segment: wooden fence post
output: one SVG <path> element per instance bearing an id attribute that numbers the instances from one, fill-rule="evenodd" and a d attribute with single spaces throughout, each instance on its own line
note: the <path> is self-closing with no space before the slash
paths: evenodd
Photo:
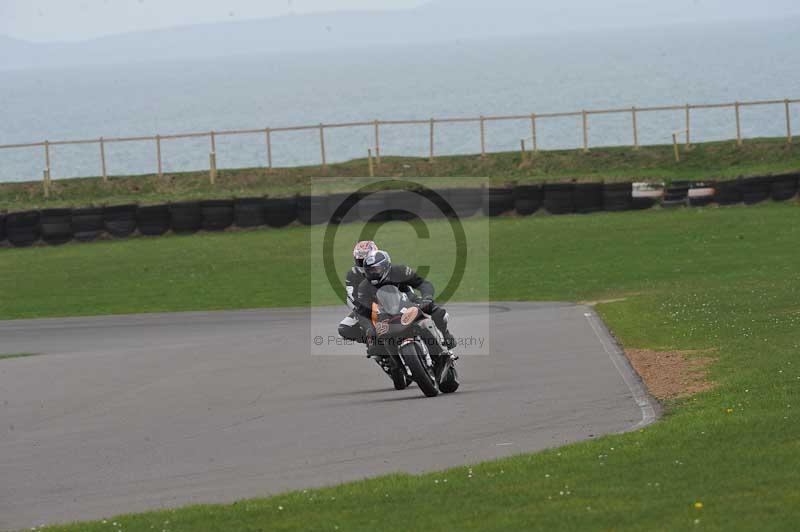
<path id="1" fill-rule="evenodd" d="M 268 170 L 271 172 L 273 168 L 272 154 L 271 133 L 271 128 L 265 128 L 265 139 L 267 152 L 267 156 Z"/>
<path id="2" fill-rule="evenodd" d="M 527 156 L 525 143 L 525 139 L 521 139 L 520 141 L 521 151 L 521 163 L 523 163 L 524 164 L 527 160 Z"/>
<path id="3" fill-rule="evenodd" d="M 157 133 L 156 138 L 157 157 L 158 173 L 158 177 L 163 178 L 162 156 L 161 149 L 161 137 Z"/>
<path id="4" fill-rule="evenodd" d="M 214 185 L 216 181 L 217 175 L 216 148 L 215 133 L 213 130 L 210 133 L 211 151 L 209 155 L 209 166 L 210 170 L 209 179 L 211 185 Z"/>
<path id="5" fill-rule="evenodd" d="M 46 198 L 49 198 L 50 192 L 51 172 L 50 168 L 51 164 L 50 158 L 49 141 L 45 140 L 44 146 L 45 156 L 45 168 L 43 172 L 43 182 L 44 194 Z"/>
<path id="6" fill-rule="evenodd" d="M 105 151 L 105 147 L 104 138 L 100 136 L 99 140 L 101 161 L 102 173 L 102 181 L 107 184 L 107 171 Z"/>
<path id="7" fill-rule="evenodd" d="M 672 136 L 673 142 L 673 147 L 674 155 L 676 162 L 680 162 L 680 156 L 678 144 L 677 139 L 677 134 L 673 132 Z"/>
<path id="8" fill-rule="evenodd" d="M 742 144 L 741 128 L 740 111 L 740 104 L 738 101 L 735 104 L 737 139 L 737 146 L 741 146 Z"/>
<path id="9" fill-rule="evenodd" d="M 587 111 L 583 109 L 582 114 L 582 118 L 583 140 L 583 152 L 589 152 L 588 141 L 588 120 Z"/>
<path id="10" fill-rule="evenodd" d="M 480 118 L 480 125 L 481 155 L 481 159 L 485 159 L 486 155 L 485 144 L 485 119 L 482 115 Z"/>
<path id="11" fill-rule="evenodd" d="M 377 164 L 381 165 L 381 159 L 380 138 L 379 121 L 375 119 L 374 124 L 375 148 L 375 152 L 376 160 Z"/>
<path id="12" fill-rule="evenodd" d="M 327 165 L 325 145 L 324 130 L 324 125 L 320 123 L 319 127 L 320 143 L 321 154 L 322 168 L 327 170 Z"/>
<path id="13" fill-rule="evenodd" d="M 631 108 L 632 118 L 632 126 L 633 134 L 634 150 L 638 150 L 639 148 L 638 126 L 637 121 L 637 110 L 635 106 Z"/>
<path id="14" fill-rule="evenodd" d="M 690 105 L 687 103 L 685 107 L 685 115 L 686 137 L 686 143 L 685 145 L 687 149 L 691 146 L 691 132 L 690 109 Z"/>
<path id="15" fill-rule="evenodd" d="M 786 122 L 787 138 L 787 143 L 792 144 L 793 139 L 791 126 L 790 103 L 788 99 L 785 99 L 784 103 L 785 105 Z"/>
<path id="16" fill-rule="evenodd" d="M 374 168 L 372 154 L 372 149 L 368 149 L 368 163 L 369 175 L 370 177 L 374 177 Z"/>
<path id="17" fill-rule="evenodd" d="M 429 158 L 430 162 L 434 162 L 434 126 L 435 122 L 432 117 L 430 120 L 430 126 L 429 139 L 430 149 Z"/>
<path id="18" fill-rule="evenodd" d="M 531 116 L 531 120 L 532 142 L 532 152 L 535 153 L 538 151 L 537 135 L 536 118 L 536 114 L 532 112 Z"/>

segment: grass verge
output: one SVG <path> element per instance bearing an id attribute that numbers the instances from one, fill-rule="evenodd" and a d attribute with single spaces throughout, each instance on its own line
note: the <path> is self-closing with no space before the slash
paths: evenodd
<path id="1" fill-rule="evenodd" d="M 119 517 L 112 520 L 50 528 L 55 531 L 150 530 L 432 530 L 792 530 L 800 520 L 800 362 L 797 358 L 800 299 L 797 265 L 800 254 L 800 207 L 793 203 L 741 208 L 684 209 L 577 216 L 496 219 L 488 225 L 494 250 L 490 257 L 492 298 L 499 300 L 624 300 L 598 305 L 598 310 L 626 347 L 657 350 L 713 350 L 714 361 L 708 375 L 718 386 L 697 396 L 666 402 L 664 419 L 645 430 L 598 439 L 544 452 L 423 475 L 396 475 L 228 505 L 208 505 Z M 4 252 L 4 266 L 14 269 L 13 282 L 2 280 L 0 314 L 6 317 L 121 311 L 174 310 L 301 304 L 308 293 L 309 257 L 299 252 L 297 243 L 310 229 L 131 241 Z M 378 236 L 401 250 L 410 238 L 401 226 L 384 226 Z M 466 222 L 470 230 L 480 230 L 478 220 Z"/>
<path id="2" fill-rule="evenodd" d="M 432 185 L 444 187 L 464 183 L 464 178 L 475 177 L 478 184 L 491 175 L 491 182 L 501 185 L 509 181 L 618 180 L 698 180 L 769 174 L 800 170 L 800 143 L 789 145 L 782 139 L 750 139 L 740 148 L 733 141 L 697 144 L 689 151 L 684 150 L 680 164 L 675 162 L 671 145 L 647 146 L 635 151 L 628 147 L 594 148 L 587 153 L 577 150 L 541 151 L 530 161 L 523 163 L 519 152 L 493 153 L 482 159 L 475 155 L 437 157 L 432 163 L 426 158 L 400 157 L 384 157 L 375 174 L 381 176 L 436 179 Z M 0 184 L 0 210 L 71 206 L 76 207 L 135 202 L 150 204 L 181 200 L 268 195 L 283 196 L 309 192 L 313 176 L 315 190 L 350 191 L 356 188 L 356 178 L 368 175 L 368 165 L 365 158 L 328 166 L 327 171 L 317 166 L 275 169 L 270 173 L 264 168 L 221 170 L 215 186 L 209 185 L 208 172 L 171 173 L 160 179 L 154 175 L 124 176 L 112 177 L 106 185 L 97 177 L 54 180 L 50 199 L 44 198 L 41 181 Z M 449 178 L 461 178 L 452 183 Z"/>
<path id="3" fill-rule="evenodd" d="M 40 355 L 40 353 L 14 353 L 10 354 L 0 354 L 0 360 L 9 359 L 21 358 L 35 356 Z"/>

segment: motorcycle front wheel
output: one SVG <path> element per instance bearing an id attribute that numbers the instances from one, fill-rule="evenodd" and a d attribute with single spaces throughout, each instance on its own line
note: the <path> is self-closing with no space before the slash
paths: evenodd
<path id="1" fill-rule="evenodd" d="M 427 367 L 426 360 L 424 353 L 416 342 L 411 342 L 400 347 L 400 355 L 403 360 L 410 371 L 413 379 L 427 397 L 433 397 L 437 396 L 439 392 L 436 380 L 432 370 Z"/>

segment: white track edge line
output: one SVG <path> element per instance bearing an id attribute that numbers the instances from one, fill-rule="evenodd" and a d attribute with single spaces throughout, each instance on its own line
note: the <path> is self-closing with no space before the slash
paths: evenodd
<path id="1" fill-rule="evenodd" d="M 656 421 L 658 409 L 622 351 L 616 344 L 610 346 L 605 336 L 610 336 L 599 317 L 591 308 L 584 314 L 592 329 L 618 372 L 627 386 L 642 414 L 642 420 L 622 432 L 633 431 L 651 424 Z"/>

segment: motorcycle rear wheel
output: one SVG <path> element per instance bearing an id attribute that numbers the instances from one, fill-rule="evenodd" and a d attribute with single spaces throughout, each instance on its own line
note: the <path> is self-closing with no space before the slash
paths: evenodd
<path id="1" fill-rule="evenodd" d="M 427 397 L 434 397 L 438 395 L 439 391 L 435 377 L 428 368 L 425 362 L 425 356 L 415 341 L 400 347 L 400 354 L 402 358 L 412 375 L 413 379 Z"/>

